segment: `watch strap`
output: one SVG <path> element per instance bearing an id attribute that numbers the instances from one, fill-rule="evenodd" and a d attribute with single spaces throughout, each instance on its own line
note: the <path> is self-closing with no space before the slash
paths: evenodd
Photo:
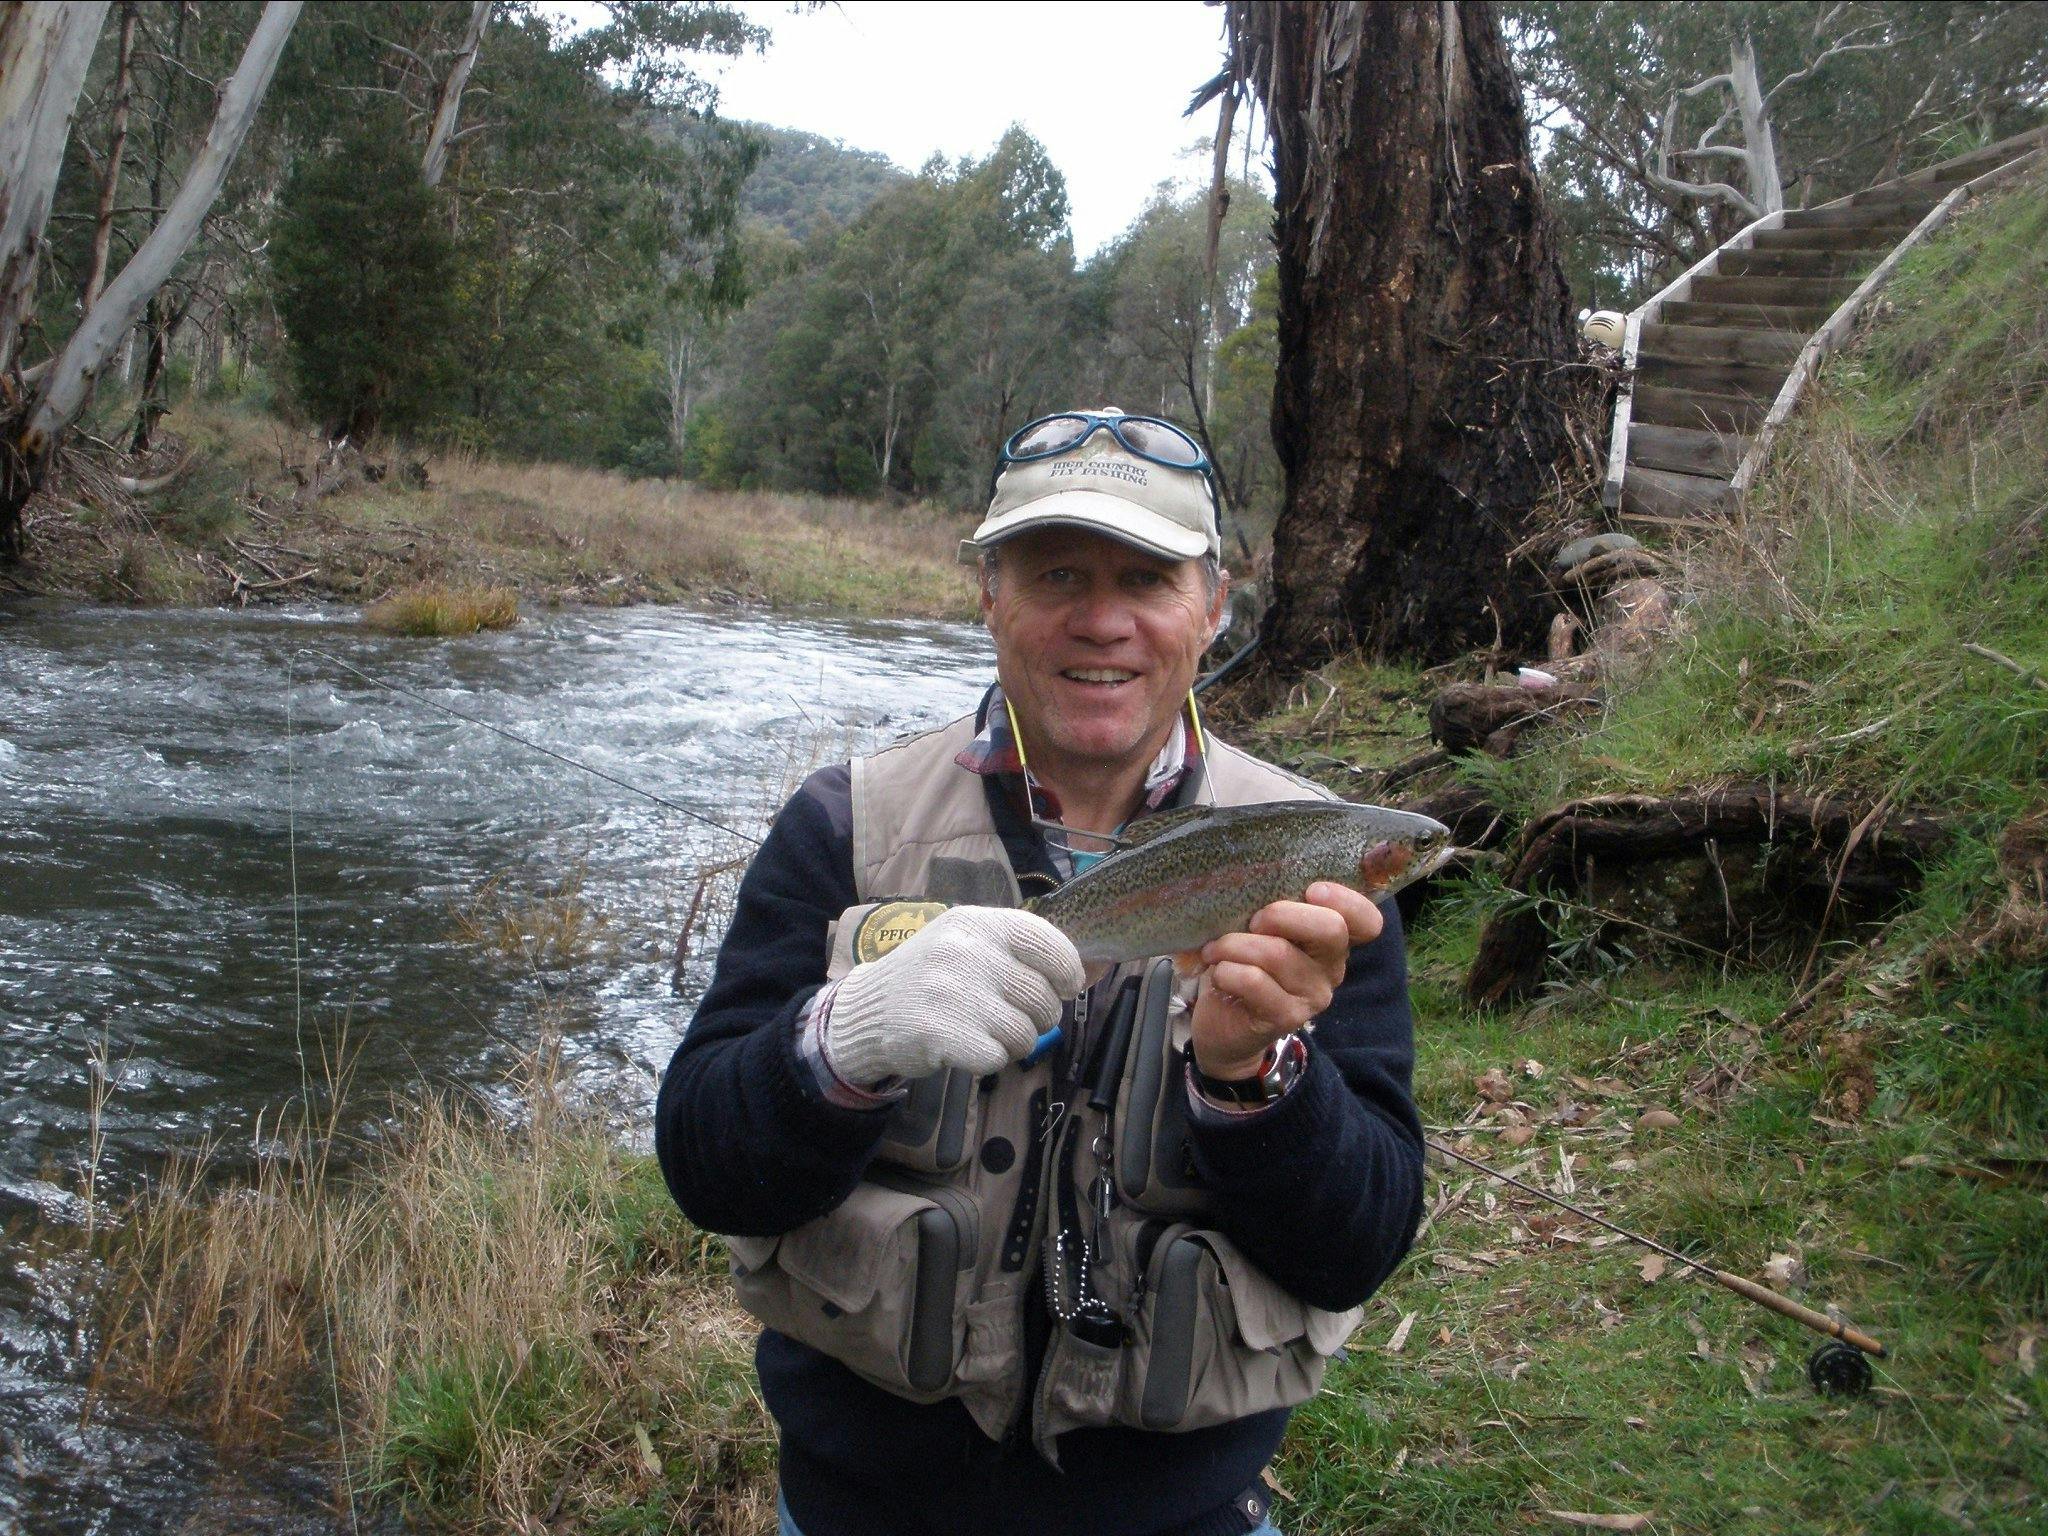
<path id="1" fill-rule="evenodd" d="M 1214 1078 L 1201 1071 L 1191 1053 L 1187 1062 L 1192 1082 L 1199 1094 L 1218 1103 L 1259 1106 L 1271 1103 L 1283 1095 L 1299 1077 L 1305 1064 L 1305 1042 L 1297 1034 L 1287 1036 L 1269 1048 L 1258 1072 L 1244 1079 L 1230 1080 Z"/>

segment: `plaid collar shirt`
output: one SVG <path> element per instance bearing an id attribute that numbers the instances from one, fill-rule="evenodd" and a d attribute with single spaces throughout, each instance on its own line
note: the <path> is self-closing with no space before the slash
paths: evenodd
<path id="1" fill-rule="evenodd" d="M 1063 819 L 1057 795 L 1028 770 L 1011 728 L 1010 715 L 1000 684 L 992 685 L 985 702 L 982 727 L 972 742 L 955 757 L 958 765 L 980 776 L 999 776 L 1021 814 L 1056 823 Z M 1200 749 L 1188 730 L 1186 715 L 1177 715 L 1172 732 L 1146 772 L 1140 815 L 1158 811 L 1168 803 L 1191 772 L 1200 767 Z M 1068 851 L 1051 842 L 1049 848 L 1064 877 L 1072 872 Z"/>

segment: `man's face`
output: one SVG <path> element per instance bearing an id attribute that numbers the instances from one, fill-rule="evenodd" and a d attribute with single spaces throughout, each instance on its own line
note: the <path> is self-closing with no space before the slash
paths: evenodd
<path id="1" fill-rule="evenodd" d="M 999 676 L 1027 738 L 1035 767 L 1057 774 L 1063 768 L 1112 768 L 1150 761 L 1196 676 L 1199 660 L 1222 615 L 1226 584 L 1209 593 L 1199 560 L 1168 561 L 1099 535 L 1057 526 L 1024 533 L 1002 544 L 993 593 L 984 585 L 981 608 L 996 645 Z"/>

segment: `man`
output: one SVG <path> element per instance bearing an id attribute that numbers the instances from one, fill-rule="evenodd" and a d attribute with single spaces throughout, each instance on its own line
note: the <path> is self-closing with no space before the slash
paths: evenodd
<path id="1" fill-rule="evenodd" d="M 1421 1210 L 1421 1131 L 1410 1096 L 1411 1031 L 1398 915 L 1343 887 L 1318 883 L 1191 956 L 1124 966 L 1090 982 L 1069 939 L 1017 903 L 1090 867 L 1150 812 L 1320 796 L 1321 791 L 1204 735 L 1190 688 L 1226 598 L 1209 464 L 1190 437 L 1150 418 L 1073 412 L 1031 423 L 1004 446 L 987 517 L 962 551 L 979 559 L 982 614 L 995 642 L 998 680 L 973 716 L 864 760 L 815 773 L 782 810 L 747 874 L 713 980 L 661 1086 L 655 1139 L 675 1199 L 698 1225 L 730 1235 L 740 1300 L 765 1322 L 756 1368 L 781 1434 L 782 1530 L 816 1536 L 967 1532 L 1153 1536 L 1270 1531 L 1260 1474 L 1278 1447 L 1291 1406 L 1314 1393 L 1367 1298 L 1408 1248 Z"/>

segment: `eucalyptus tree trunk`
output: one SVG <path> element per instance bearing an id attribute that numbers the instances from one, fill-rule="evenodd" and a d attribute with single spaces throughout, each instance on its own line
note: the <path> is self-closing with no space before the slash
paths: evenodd
<path id="1" fill-rule="evenodd" d="M 221 86 L 215 120 L 162 219 L 84 317 L 40 379 L 34 394 L 0 426 L 0 557 L 19 556 L 21 508 L 46 475 L 62 433 L 76 420 L 88 397 L 93 380 L 192 243 L 217 196 L 273 76 L 281 50 L 302 6 L 302 0 L 268 0 L 234 73 Z"/>
<path id="2" fill-rule="evenodd" d="M 31 315 L 36 273 L 54 193 L 78 100 L 107 8 L 107 3 L 29 3 L 25 0 L 0 2 L 0 376 L 16 370 L 23 326 Z"/>
<path id="3" fill-rule="evenodd" d="M 89 270 L 81 300 L 81 309 L 89 311 L 102 293 L 108 267 L 123 159 L 125 152 L 132 91 L 132 63 L 137 16 L 134 0 L 123 0 L 113 93 L 114 101 L 109 148 L 99 192 Z"/>
<path id="4" fill-rule="evenodd" d="M 473 0 L 466 32 L 441 88 L 423 159 L 422 178 L 428 188 L 436 187 L 444 175 L 456 127 L 462 95 L 479 53 L 483 33 L 492 8 L 492 0 Z"/>
<path id="5" fill-rule="evenodd" d="M 1557 366 L 1572 357 L 1569 299 L 1530 153 L 1522 102 L 1492 7 L 1477 0 L 1392 5 L 1229 0 L 1233 75 L 1263 97 L 1275 154 L 1279 306 L 1273 431 L 1286 489 L 1274 541 L 1274 598 L 1263 627 L 1268 672 L 1293 676 L 1354 645 L 1436 661 L 1482 643 L 1537 644 L 1549 618 L 1539 561 L 1509 553 L 1524 542 L 1567 444 Z"/>

